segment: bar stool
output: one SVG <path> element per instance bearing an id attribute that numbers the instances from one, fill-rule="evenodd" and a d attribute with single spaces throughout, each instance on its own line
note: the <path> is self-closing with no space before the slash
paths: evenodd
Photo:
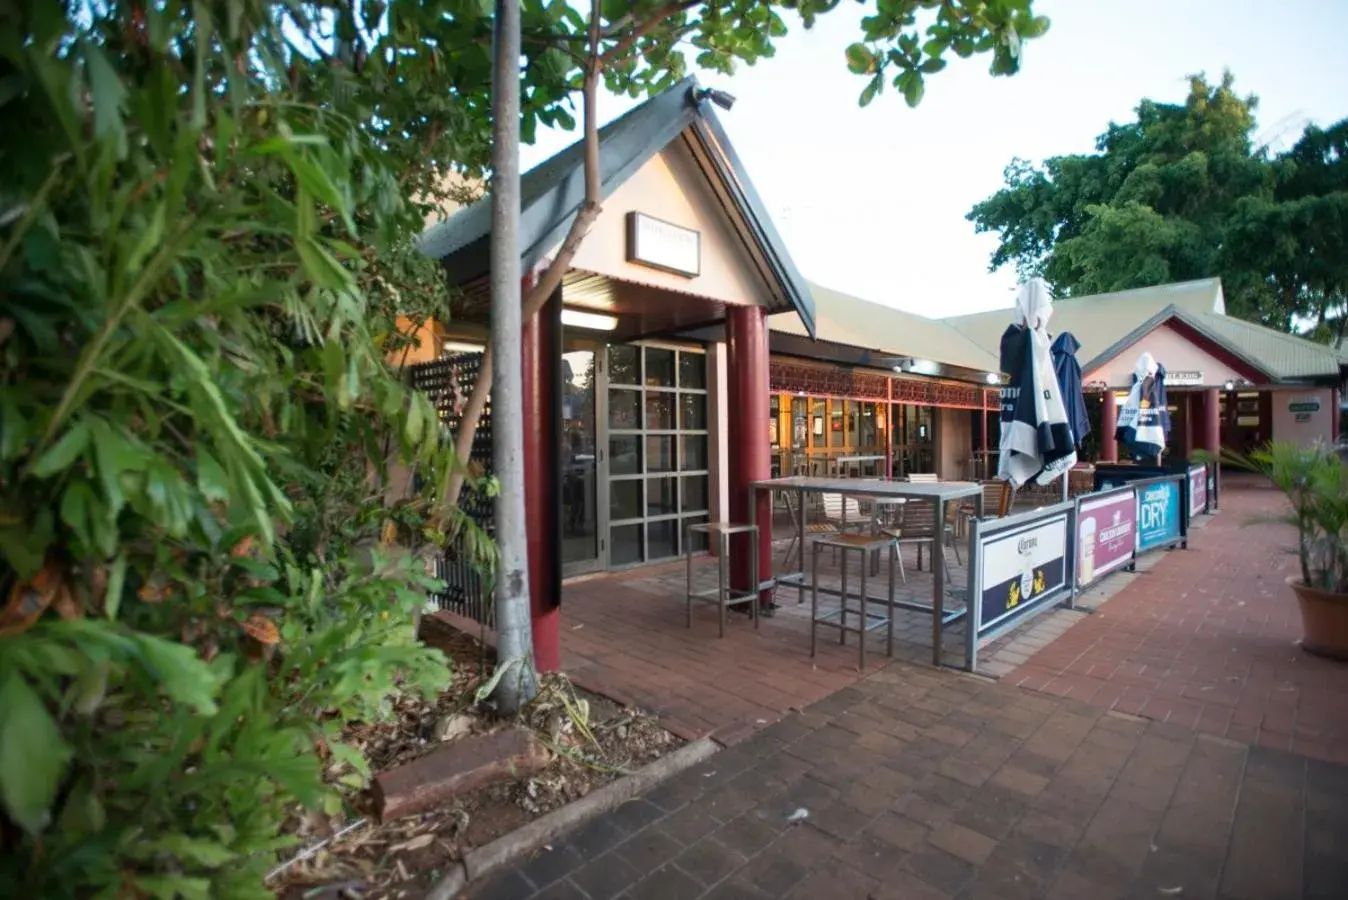
<path id="1" fill-rule="evenodd" d="M 883 626 L 887 627 L 887 655 L 892 658 L 894 631 L 893 613 L 895 597 L 895 567 L 892 537 L 863 534 L 841 534 L 814 540 L 811 577 L 811 658 L 817 654 L 817 626 L 825 625 L 839 629 L 839 643 L 845 645 L 846 634 L 850 631 L 859 635 L 859 669 L 865 670 L 866 646 L 866 634 Z M 841 553 L 841 587 L 839 609 L 822 614 L 819 611 L 819 591 L 818 564 L 820 550 L 825 547 L 833 548 Z M 888 600 L 885 615 L 871 614 L 867 608 L 870 601 L 867 590 L 869 561 L 871 554 L 883 551 L 889 556 Z M 853 609 L 848 607 L 847 555 L 850 551 L 858 553 L 860 574 L 859 608 Z M 849 613 L 857 616 L 859 625 L 849 626 L 847 620 Z"/>
<path id="2" fill-rule="evenodd" d="M 750 603 L 754 627 L 759 628 L 759 576 L 758 529 L 756 525 L 723 523 L 698 523 L 687 526 L 685 537 L 685 551 L 687 575 L 686 592 L 687 627 L 692 628 L 692 606 L 694 601 L 714 603 L 718 606 L 720 637 L 724 638 L 727 607 Z M 709 542 L 714 535 L 718 540 L 718 587 L 697 591 L 693 590 L 693 546 L 691 538 L 694 533 L 706 534 Z M 750 592 L 734 593 L 729 585 L 728 570 L 731 537 L 737 534 L 748 534 L 750 543 L 750 580 L 753 588 Z"/>

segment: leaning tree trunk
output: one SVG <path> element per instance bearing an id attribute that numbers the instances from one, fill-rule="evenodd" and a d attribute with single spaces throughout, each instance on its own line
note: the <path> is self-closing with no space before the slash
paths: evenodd
<path id="1" fill-rule="evenodd" d="M 495 506 L 495 521 L 500 556 L 495 601 L 498 632 L 498 678 L 494 694 L 499 712 L 513 715 L 536 691 L 532 652 L 525 516 L 523 419 L 516 413 L 522 402 L 521 268 L 518 239 L 520 213 L 519 104 L 520 14 L 518 0 L 496 0 L 493 73 L 492 222 L 490 245 L 491 273 L 491 345 L 495 362 L 491 376 L 492 393 L 498 414 L 493 421 L 493 464 L 500 486 Z"/>

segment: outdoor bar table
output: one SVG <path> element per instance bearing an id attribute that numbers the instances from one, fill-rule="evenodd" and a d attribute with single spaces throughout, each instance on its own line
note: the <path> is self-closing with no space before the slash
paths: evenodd
<path id="1" fill-rule="evenodd" d="M 865 496 L 879 498 L 901 498 L 908 501 L 929 500 L 936 503 L 936 523 L 944 523 L 948 503 L 965 498 L 974 498 L 978 516 L 983 515 L 983 493 L 981 484 L 970 482 L 915 483 L 875 479 L 792 476 L 751 482 L 748 524 L 756 525 L 756 492 L 795 492 L 798 498 L 798 508 L 803 509 L 806 494 L 838 493 L 847 496 Z M 955 613 L 947 620 L 944 609 L 945 575 L 945 547 L 938 528 L 932 551 L 933 601 L 931 606 L 896 600 L 894 605 L 932 614 L 933 662 L 940 667 L 942 655 L 942 628 L 965 613 Z M 804 594 L 806 576 L 804 571 L 805 517 L 802 513 L 796 524 L 800 548 L 801 571 L 778 574 L 769 572 L 759 589 L 767 589 L 776 586 L 796 586 Z M 835 590 L 820 588 L 827 593 L 836 594 Z M 966 598 L 966 612 L 970 599 Z"/>

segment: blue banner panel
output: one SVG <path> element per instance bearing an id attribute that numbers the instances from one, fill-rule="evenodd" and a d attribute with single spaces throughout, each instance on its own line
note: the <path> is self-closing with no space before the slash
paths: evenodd
<path id="1" fill-rule="evenodd" d="M 1174 543 L 1180 538 L 1181 514 L 1181 493 L 1178 481 L 1171 480 L 1137 487 L 1138 508 L 1137 549 L 1139 553 Z"/>

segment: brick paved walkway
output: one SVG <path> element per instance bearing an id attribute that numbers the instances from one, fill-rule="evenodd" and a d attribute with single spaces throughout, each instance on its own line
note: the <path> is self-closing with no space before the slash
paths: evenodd
<path id="1" fill-rule="evenodd" d="M 473 888 L 470 897 L 551 900 L 784 898 L 1044 898 L 1072 900 L 1173 897 L 1230 900 L 1343 897 L 1348 880 L 1348 767 L 1243 744 L 981 679 L 898 663 L 768 728 L 576 832 L 544 853 Z"/>
<path id="2" fill-rule="evenodd" d="M 1174 550 L 1130 583 L 1092 615 L 1084 618 L 1006 677 L 1012 684 L 1237 740 L 1348 763 L 1348 665 L 1305 654 L 1296 644 L 1301 628 L 1295 600 L 1283 580 L 1296 572 L 1295 533 L 1289 525 L 1249 522 L 1285 509 L 1280 493 L 1249 479 L 1230 478 L 1223 492 L 1221 513 L 1192 534 L 1188 550 Z"/>
<path id="3" fill-rule="evenodd" d="M 564 589 L 562 641 L 564 671 L 583 687 L 661 715 L 663 726 L 689 740 L 712 734 L 723 744 L 732 744 L 753 731 L 858 680 L 856 637 L 850 634 L 846 647 L 837 644 L 836 631 L 820 628 L 818 656 L 809 657 L 809 601 L 800 604 L 796 589 L 781 589 L 777 616 L 761 620 L 757 632 L 745 615 L 729 614 L 725 639 L 717 638 L 716 609 L 708 605 L 695 605 L 693 628 L 687 628 L 684 598 L 686 564 L 680 563 L 568 582 Z M 896 616 L 896 658 L 931 662 L 931 614 L 899 609 Z M 913 549 L 905 549 L 908 580 L 895 591 L 898 598 L 930 603 L 932 584 L 929 572 L 916 572 Z M 963 624 L 958 622 L 945 630 L 943 646 L 950 664 L 960 663 L 963 655 Z M 869 636 L 867 672 L 877 671 L 887 664 L 881 633 Z M 694 587 L 715 587 L 715 559 L 697 560 Z M 821 561 L 821 583 L 837 586 L 839 571 L 825 555 Z M 872 577 L 868 588 L 871 597 L 884 596 L 888 576 Z M 965 584 L 965 569 L 951 558 L 952 584 Z M 850 590 L 857 591 L 859 562 L 852 554 Z M 821 595 L 821 606 L 837 603 Z M 951 609 L 962 605 L 951 597 Z"/>

